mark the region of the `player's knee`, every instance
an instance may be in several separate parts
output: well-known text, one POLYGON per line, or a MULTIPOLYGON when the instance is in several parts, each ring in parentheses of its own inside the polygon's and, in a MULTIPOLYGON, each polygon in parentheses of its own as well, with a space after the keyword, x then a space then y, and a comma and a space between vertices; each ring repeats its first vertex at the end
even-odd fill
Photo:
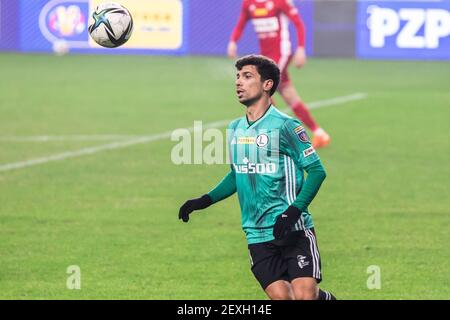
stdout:
POLYGON ((298 103, 292 102, 290 102, 289 105, 294 112, 302 111, 301 110, 301 108, 299 108, 298 103))
POLYGON ((268 296, 271 300, 293 300, 294 298, 290 286, 283 282, 279 281, 277 281, 266 288, 265 291, 268 296))
POLYGON ((286 92, 287 93, 283 95, 284 101, 294 110, 302 107, 301 99, 295 94, 290 93, 286 92))
POLYGON ((317 300, 318 296, 316 290, 313 288, 301 288, 303 289, 298 289, 294 291, 294 294, 295 300, 317 300))
POLYGON ((293 300, 293 297, 287 292, 279 291, 281 292, 275 292, 270 295, 270 299, 273 300, 293 300))
POLYGON ((305 107, 301 100, 299 99, 294 98, 289 104, 293 110, 294 111, 304 111, 305 107))

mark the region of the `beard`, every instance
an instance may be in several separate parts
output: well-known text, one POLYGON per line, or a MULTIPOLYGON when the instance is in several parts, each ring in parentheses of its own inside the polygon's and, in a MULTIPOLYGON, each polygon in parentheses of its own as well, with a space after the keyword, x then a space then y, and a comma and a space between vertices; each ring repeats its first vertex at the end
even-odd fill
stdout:
POLYGON ((243 99, 244 100, 239 100, 239 102, 247 107, 248 107, 252 105, 256 102, 262 97, 263 93, 260 93, 255 96, 243 99))

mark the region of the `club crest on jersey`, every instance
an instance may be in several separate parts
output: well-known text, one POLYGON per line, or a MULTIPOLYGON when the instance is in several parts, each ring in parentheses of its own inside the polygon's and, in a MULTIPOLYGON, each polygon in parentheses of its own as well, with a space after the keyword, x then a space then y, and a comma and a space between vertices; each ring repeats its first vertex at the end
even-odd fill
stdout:
POLYGON ((310 140, 308 136, 304 127, 303 126, 299 126, 295 128, 294 131, 300 140, 301 141, 304 143, 310 142, 310 140))
POLYGON ((265 134, 259 134, 256 139, 256 143, 258 147, 262 147, 266 146, 269 142, 269 137, 265 134))

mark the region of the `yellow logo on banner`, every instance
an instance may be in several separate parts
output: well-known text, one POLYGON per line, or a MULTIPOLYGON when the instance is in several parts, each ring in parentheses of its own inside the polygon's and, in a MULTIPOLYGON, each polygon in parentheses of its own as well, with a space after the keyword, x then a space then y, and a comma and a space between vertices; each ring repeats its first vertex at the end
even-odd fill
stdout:
MULTIPOLYGON (((181 48, 183 41, 183 5, 181 0, 121 0, 120 4, 127 8, 130 12, 132 16, 134 25, 133 32, 130 39, 123 47, 130 49, 148 49, 175 50, 181 48)), ((105 0, 89 0, 91 12, 101 3, 105 0)), ((90 42, 92 46, 97 46, 91 38, 90 42)))

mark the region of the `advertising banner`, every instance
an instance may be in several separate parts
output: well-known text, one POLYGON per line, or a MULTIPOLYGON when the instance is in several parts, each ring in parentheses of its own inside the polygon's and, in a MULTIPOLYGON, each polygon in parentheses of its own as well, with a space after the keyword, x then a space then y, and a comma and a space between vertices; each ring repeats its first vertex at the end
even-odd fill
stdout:
POLYGON ((88 31, 89 18, 90 14, 103 0, 36 0, 32 1, 21 1, 21 16, 20 23, 21 39, 20 44, 23 51, 51 51, 56 46, 63 42, 74 52, 96 52, 117 54, 130 53, 181 54, 186 53, 187 47, 186 27, 188 14, 187 0, 121 0, 120 4, 126 7, 133 17, 134 27, 132 36, 128 42, 119 48, 113 50, 103 48, 95 43, 89 36, 88 31))
POLYGON ((450 59, 450 1, 364 1, 360 0, 358 4, 356 33, 357 43, 357 57, 362 58, 416 59, 450 59))
POLYGON ((19 29, 18 25, 19 17, 19 5, 18 1, 14 0, 0 0, 0 50, 19 50, 19 29))
MULTIPOLYGON (((233 29, 239 17, 242 0, 224 1, 200 0, 123 0, 117 1, 129 10, 133 18, 134 27, 131 39, 119 48, 109 49, 101 47, 90 38, 88 31, 90 15, 103 0, 0 0, 0 49, 14 48, 19 51, 32 52, 52 52, 66 48, 73 53, 129 54, 170 54, 225 55, 228 42, 233 29)), ((306 31, 306 48, 308 55, 313 55, 313 14, 314 2, 310 0, 290 0, 298 9, 305 23, 306 31)), ((239 42, 239 54, 259 53, 258 39, 253 29, 253 24, 249 21, 239 42)), ((289 31, 291 40, 295 49, 296 43, 296 30, 290 22, 289 31)))

